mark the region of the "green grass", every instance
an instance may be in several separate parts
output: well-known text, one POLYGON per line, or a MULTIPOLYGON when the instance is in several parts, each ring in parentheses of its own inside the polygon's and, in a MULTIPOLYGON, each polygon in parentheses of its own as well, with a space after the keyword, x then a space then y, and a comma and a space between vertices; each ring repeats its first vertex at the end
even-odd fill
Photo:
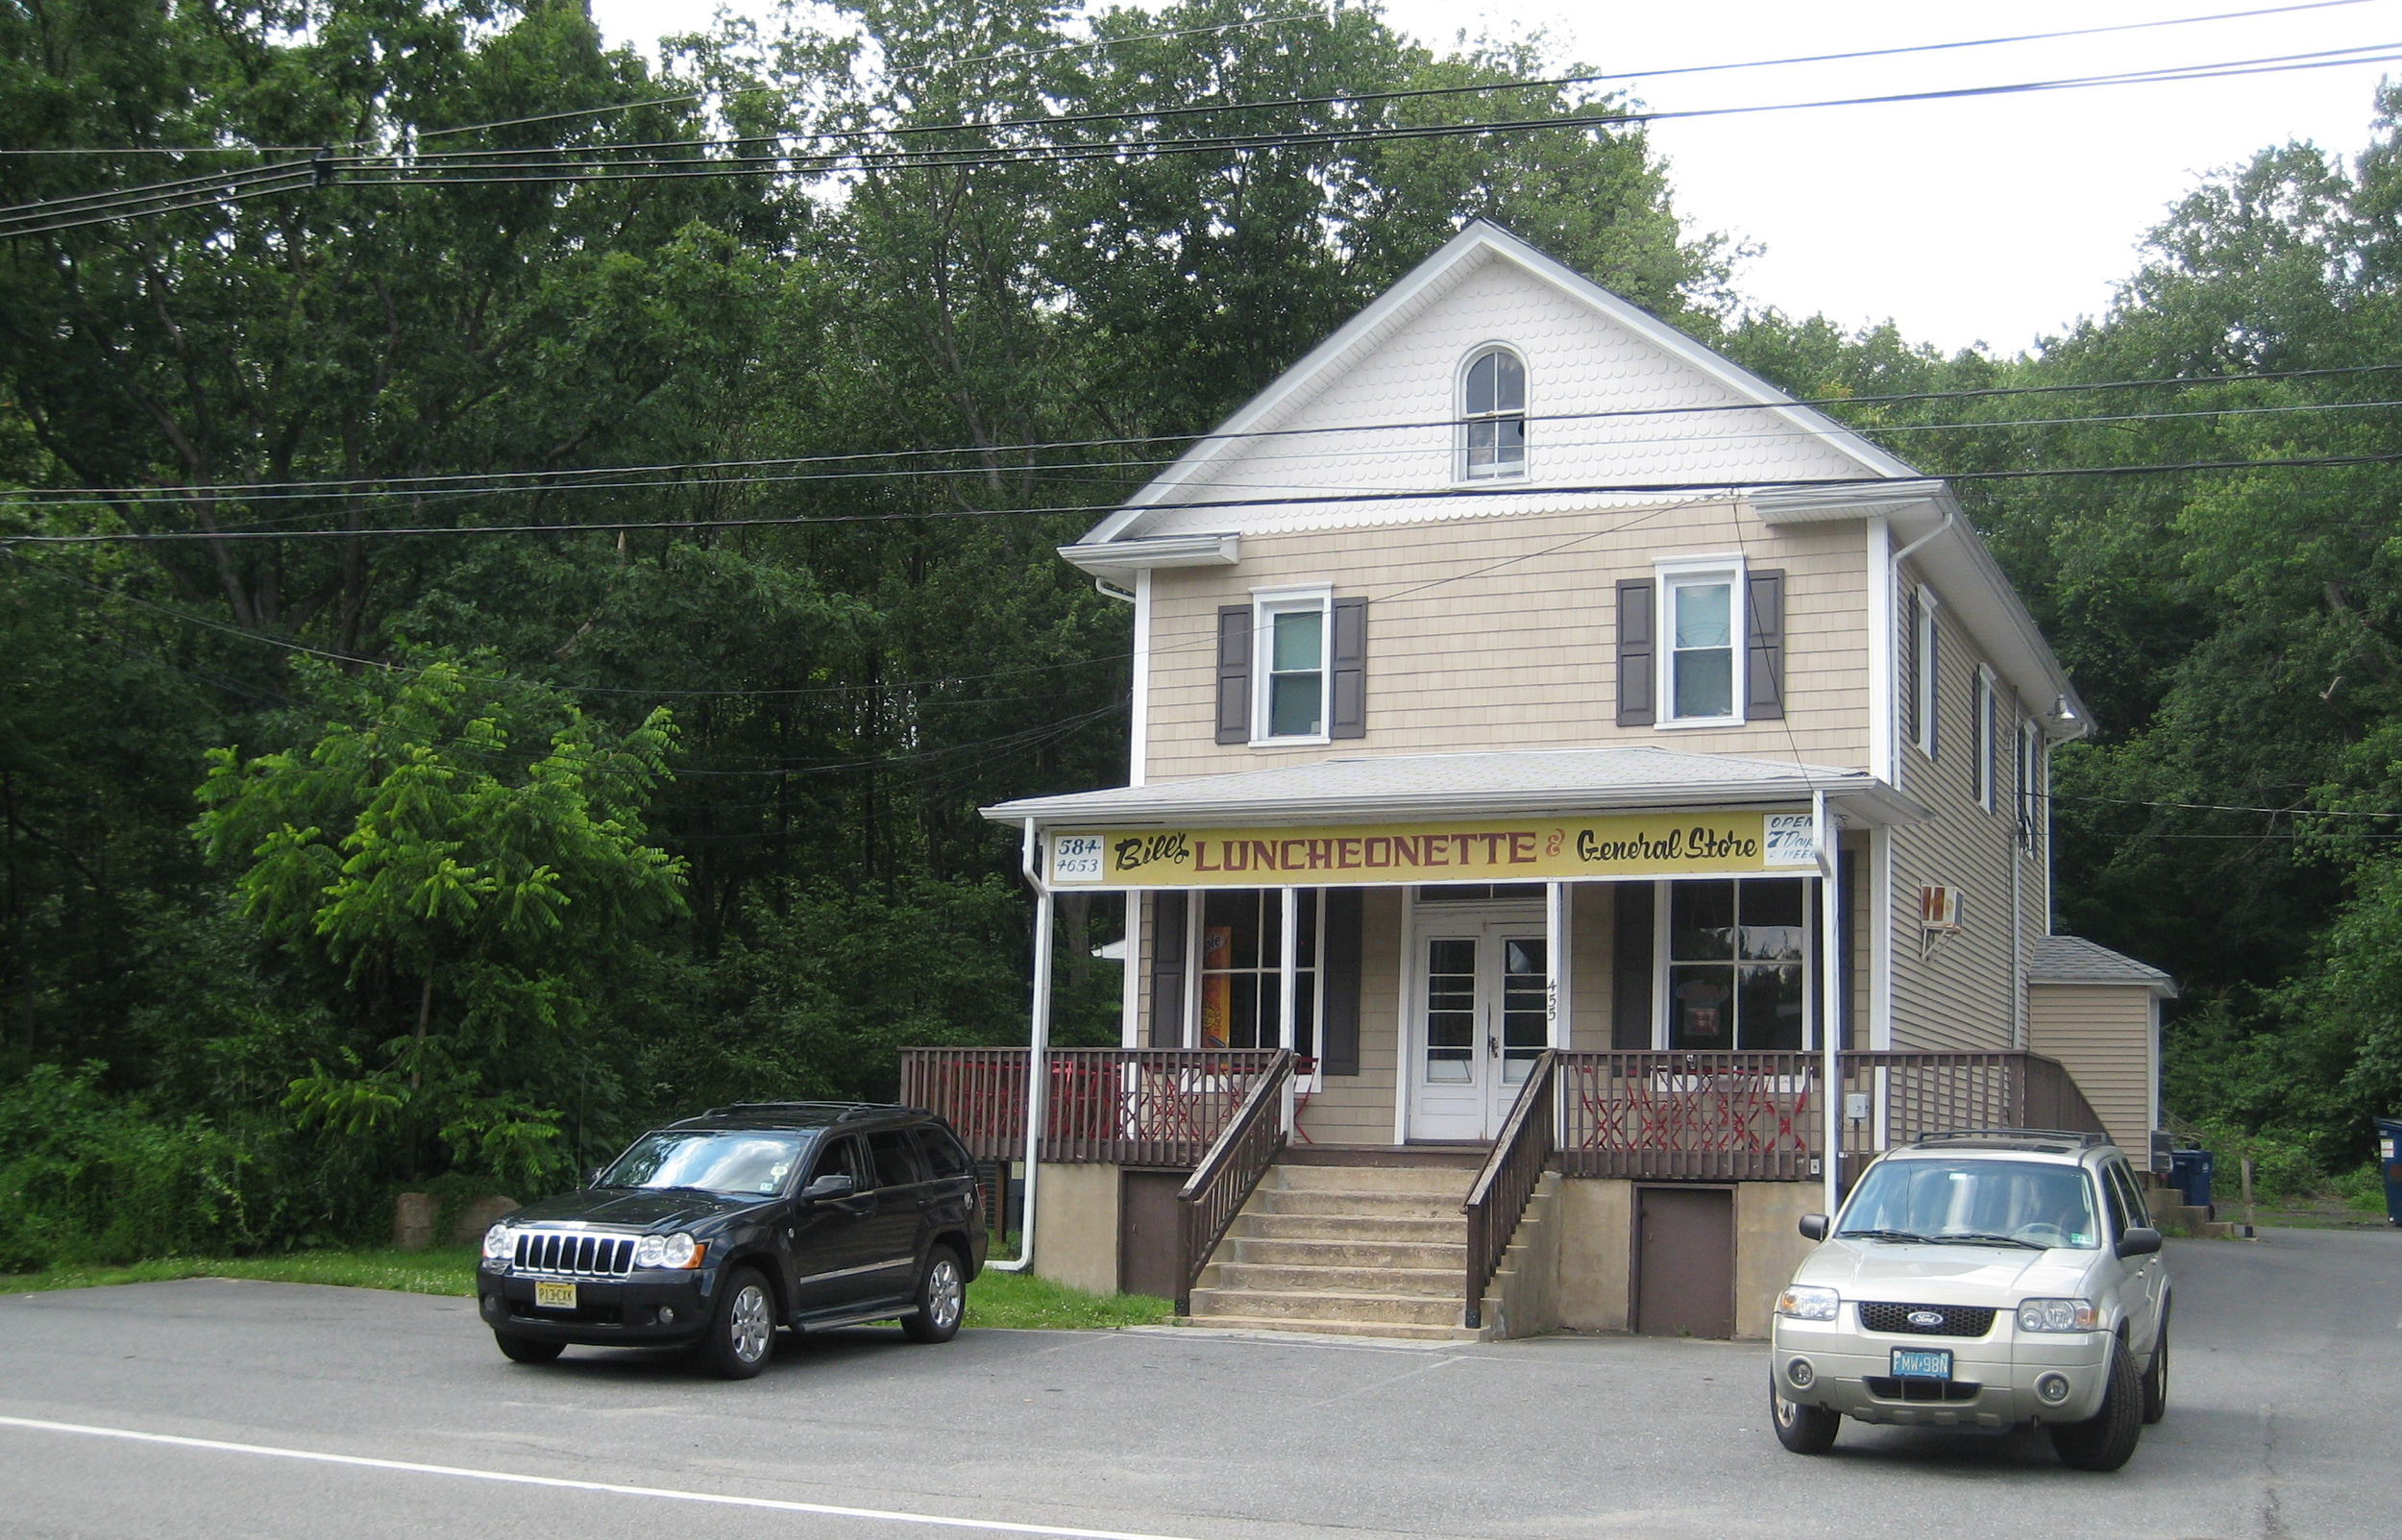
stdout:
MULTIPOLYGON (((62 1267, 37 1274, 0 1277, 0 1292, 24 1292, 212 1277, 388 1289, 427 1294, 466 1296, 474 1294, 475 1247, 453 1247, 411 1253, 383 1250, 325 1250, 246 1259, 159 1259, 117 1267, 62 1267)), ((969 1286, 966 1326, 1013 1329, 1111 1329, 1165 1322, 1172 1317, 1171 1302, 1143 1295, 1096 1295, 1024 1274, 986 1272, 969 1286)))

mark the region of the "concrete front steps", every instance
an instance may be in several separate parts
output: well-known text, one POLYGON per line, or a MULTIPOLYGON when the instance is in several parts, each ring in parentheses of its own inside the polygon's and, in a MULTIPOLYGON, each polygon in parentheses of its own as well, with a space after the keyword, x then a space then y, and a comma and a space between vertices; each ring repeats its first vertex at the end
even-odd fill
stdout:
MULTIPOLYGON (((1446 1340, 1476 1340, 1499 1334, 1495 1324, 1477 1330, 1463 1327, 1467 1222, 1460 1209, 1481 1161, 1465 1156, 1435 1163, 1358 1165, 1322 1163, 1323 1157, 1273 1165, 1235 1221, 1193 1291, 1189 1324, 1207 1327, 1446 1340)), ((1495 1323, 1500 1312, 1488 1307, 1484 1319, 1495 1323)))

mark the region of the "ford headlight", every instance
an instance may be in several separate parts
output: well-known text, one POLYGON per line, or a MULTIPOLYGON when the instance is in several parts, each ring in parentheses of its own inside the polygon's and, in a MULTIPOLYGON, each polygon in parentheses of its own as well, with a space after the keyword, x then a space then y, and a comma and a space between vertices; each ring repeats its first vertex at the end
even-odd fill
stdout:
POLYGON ((691 1268, 699 1265, 706 1247, 685 1232, 664 1236, 652 1234, 641 1236, 635 1244, 634 1264, 639 1267, 691 1268))
POLYGON ((504 1265, 513 1260, 515 1246, 514 1233, 505 1223, 496 1223, 486 1231, 482 1244, 482 1255, 485 1261, 504 1265))
POLYGON ((2093 1302, 2083 1298, 2029 1298, 2021 1303, 2015 1314, 2019 1331, 2030 1332, 2087 1332, 2096 1329, 2097 1312, 2093 1302))
POLYGON ((1793 1285, 1786 1288, 1779 1297, 1776 1308, 1777 1315, 1800 1320, 1831 1321, 1837 1317, 1840 1300, 1836 1290, 1827 1287, 1807 1285, 1793 1285))

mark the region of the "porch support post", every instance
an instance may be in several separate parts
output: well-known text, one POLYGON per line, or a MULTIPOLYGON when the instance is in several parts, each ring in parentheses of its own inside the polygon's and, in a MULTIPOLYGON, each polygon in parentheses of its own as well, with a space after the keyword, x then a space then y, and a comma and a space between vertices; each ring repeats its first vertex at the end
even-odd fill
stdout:
MULTIPOLYGON (((1037 892, 1025 1132, 1023 1189, 1018 1258, 988 1261, 986 1265, 996 1272, 1029 1271, 1035 1255, 1039 1171, 1047 1095, 1047 1051, 1050 1037, 1054 923, 1054 895, 1041 869, 1042 843, 1034 819, 1024 821, 1020 868, 1037 892)), ((1005 1212, 1006 1174, 1003 1170, 1004 1190, 999 1200, 1005 1212)))
MULTIPOLYGON (((1297 996, 1298 929, 1298 889, 1288 886, 1280 890, 1281 907, 1279 975, 1279 1046, 1290 1050, 1296 1047, 1295 1030, 1297 996)), ((1288 1137, 1293 1134, 1295 1118, 1295 1091, 1292 1077, 1287 1076, 1284 1084, 1281 1113, 1282 1127, 1288 1137)))
POLYGON ((1831 1217, 1839 1207, 1843 1096, 1841 1065, 1841 990, 1839 905, 1842 901, 1836 834, 1825 791, 1814 793, 1815 853, 1820 874, 1820 934, 1818 947, 1820 985, 1819 1034, 1822 1052, 1825 1211, 1831 1217))
POLYGON ((1567 883, 1555 881, 1546 883, 1546 957, 1547 1047, 1563 1051, 1572 1045, 1572 906, 1574 889, 1567 883))

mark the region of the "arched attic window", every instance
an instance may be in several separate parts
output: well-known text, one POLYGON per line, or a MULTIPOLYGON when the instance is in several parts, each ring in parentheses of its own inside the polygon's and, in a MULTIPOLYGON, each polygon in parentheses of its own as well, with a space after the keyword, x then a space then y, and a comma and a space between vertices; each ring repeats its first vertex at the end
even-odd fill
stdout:
POLYGON ((1473 354, 1462 377, 1462 413, 1465 478, 1483 478, 1524 475, 1526 463, 1526 368, 1519 355, 1506 347, 1489 346, 1473 354))

